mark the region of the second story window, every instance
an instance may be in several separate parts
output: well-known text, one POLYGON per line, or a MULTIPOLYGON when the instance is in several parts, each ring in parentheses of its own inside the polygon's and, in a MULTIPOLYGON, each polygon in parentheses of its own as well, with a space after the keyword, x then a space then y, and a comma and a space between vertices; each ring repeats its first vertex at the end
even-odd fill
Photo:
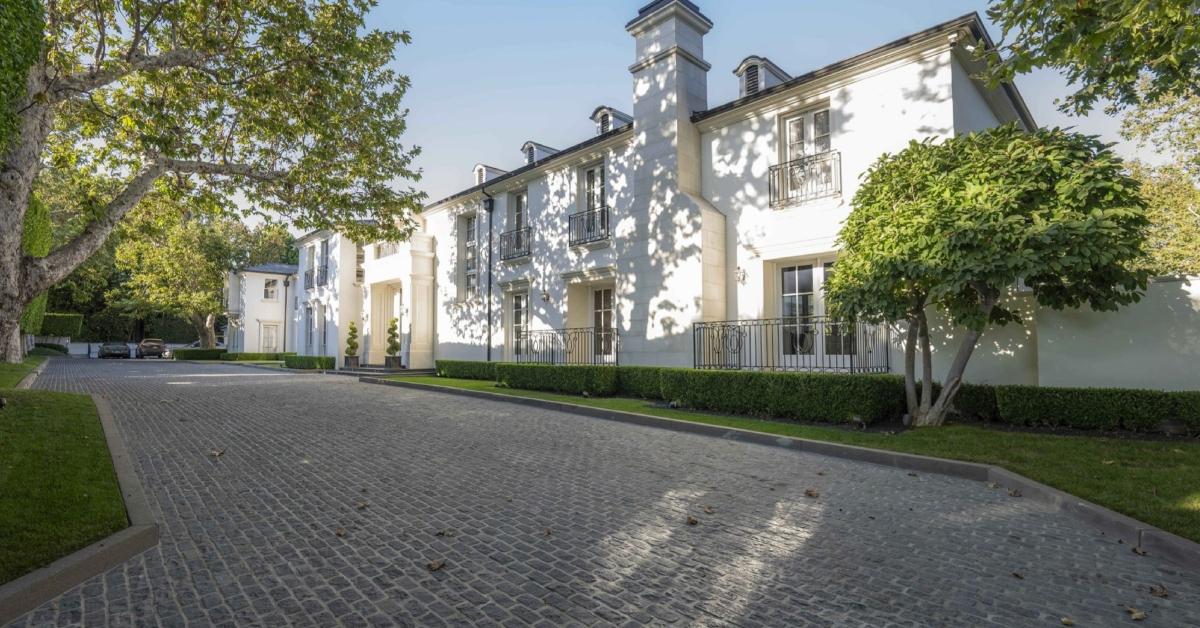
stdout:
POLYGON ((278 279, 267 279, 264 281, 263 300, 273 301, 277 299, 278 279))
POLYGON ((477 293, 478 285, 478 255, 477 238, 478 224, 476 215, 469 215, 461 218, 461 229, 460 236, 462 260, 462 288, 460 292, 460 297, 470 297, 477 293))
POLYGON ((584 183, 585 211, 596 210, 606 206, 605 179, 605 171, 603 163, 584 170, 584 183))
POLYGON ((513 202, 511 214, 511 229, 516 230, 525 229, 527 220, 527 194, 524 192, 520 192, 513 195, 513 202))
POLYGON ((770 182, 771 205, 778 206, 840 194, 840 155, 833 149, 830 111, 826 108, 794 115, 784 120, 782 130, 784 145, 781 151, 781 164, 771 167, 770 182))

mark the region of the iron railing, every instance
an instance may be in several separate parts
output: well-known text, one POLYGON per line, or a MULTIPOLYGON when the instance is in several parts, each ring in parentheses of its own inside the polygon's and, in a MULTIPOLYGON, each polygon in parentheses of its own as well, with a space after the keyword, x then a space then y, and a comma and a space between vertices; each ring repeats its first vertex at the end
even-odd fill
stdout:
POLYGON ((311 290, 316 288, 315 277, 315 269, 307 269, 304 274, 304 285, 307 290, 311 290))
POLYGON ((501 260, 508 260, 522 257, 530 254, 530 242, 531 228, 527 227, 506 232, 500 234, 500 256, 501 260))
POLYGON ((769 172, 769 189, 771 206, 775 207, 787 205, 839 194, 841 190, 841 164, 840 153, 836 151, 828 151, 823 153, 804 157, 770 167, 769 172))
POLYGON ((329 267, 324 265, 317 268, 316 279, 316 285, 323 286, 327 285, 329 282, 329 267))
POLYGON ((587 364, 614 365, 618 364, 619 336, 615 329, 589 327, 549 330, 527 331, 514 340, 513 351, 515 361, 525 363, 560 364, 587 364))
POLYGON ((890 336, 888 327, 839 320, 821 316, 808 316, 770 319, 705 322, 693 324, 694 368, 715 369, 838 372, 888 372, 890 368, 890 336))
POLYGON ((374 248, 375 258, 378 259, 384 258, 399 253, 400 249, 400 244, 396 242, 384 242, 376 244, 374 248))
POLYGON ((610 237, 610 230, 609 211, 608 206, 575 213, 569 217, 569 245, 574 246, 604 240, 610 237))

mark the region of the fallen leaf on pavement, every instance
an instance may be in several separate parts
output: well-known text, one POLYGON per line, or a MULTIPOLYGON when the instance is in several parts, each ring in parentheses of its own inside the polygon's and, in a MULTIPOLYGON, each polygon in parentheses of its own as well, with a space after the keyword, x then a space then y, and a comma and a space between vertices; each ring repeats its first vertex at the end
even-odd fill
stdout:
POLYGON ((369 502, 363 501, 359 501, 356 506, 357 510, 361 510, 360 511, 365 509, 369 506, 369 502))
POLYGON ((1134 621, 1141 621, 1146 618, 1146 614, 1138 609, 1131 607, 1127 607, 1126 612, 1130 615, 1130 619, 1134 621))
POLYGON ((692 516, 688 516, 687 519, 687 524, 693 526, 697 525, 699 522, 696 518, 692 516))
POLYGON ((918 477, 918 474, 914 472, 909 472, 907 475, 911 477, 918 477))
POLYGON ((1152 596, 1161 598, 1165 598, 1169 597, 1169 592, 1165 586, 1166 585, 1157 584, 1159 585, 1151 585, 1149 588, 1149 592, 1152 596))
POLYGON ((1074 626, 1075 622, 1071 619, 1067 617, 1062 617, 1060 620, 1061 624, 1065 626, 1074 626))
POLYGON ((335 529, 335 531, 336 536, 343 537, 346 535, 346 531, 343 527, 339 527, 335 529))
POLYGON ((1139 546, 1132 548, 1132 551, 1136 554, 1140 556, 1144 556, 1148 553, 1147 552, 1139 546))
POLYGON ((820 495, 819 491, 814 489, 810 488, 805 490, 804 495, 810 498, 818 498, 820 495))
POLYGON ((997 489, 1001 488, 1001 485, 997 483, 993 482, 989 482, 986 486, 990 489, 997 489))
POLYGON ((821 476, 825 476, 827 472, 823 471, 819 471, 818 470, 817 475, 821 476))
POLYGON ((447 528, 437 531, 434 536, 443 537, 452 537, 456 536, 456 532, 452 529, 447 528))
POLYGON ((1021 497, 1022 495, 1020 489, 1010 489, 1007 494, 1011 497, 1021 497))
POLYGON ((224 454, 225 450, 223 449, 212 449, 209 453, 210 456, 214 457, 219 457, 224 454))
POLYGON ((547 537, 551 536, 553 532, 551 528, 545 528, 543 534, 547 537))
POLYGON ((1012 572, 1011 575, 1016 578, 1022 580, 1024 579, 1024 575, 1018 572, 1012 572))
POLYGON ((713 506, 709 505, 710 506, 705 506, 703 510, 705 514, 712 514, 715 512, 715 508, 713 506))
POLYGON ((432 572, 437 571, 441 569, 445 566, 445 561, 442 559, 435 559, 437 560, 430 561, 427 565, 427 569, 432 572))

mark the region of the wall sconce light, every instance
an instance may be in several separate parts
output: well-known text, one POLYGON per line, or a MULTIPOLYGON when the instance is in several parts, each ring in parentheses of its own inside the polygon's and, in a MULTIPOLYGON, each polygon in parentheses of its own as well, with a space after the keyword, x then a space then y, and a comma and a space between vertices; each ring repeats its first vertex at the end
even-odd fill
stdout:
POLYGON ((542 301, 548 303, 550 300, 550 296, 548 292, 549 291, 543 290, 541 293, 541 297, 542 301))
POLYGON ((747 271, 743 268, 739 267, 735 270, 734 277, 736 282, 740 285, 745 285, 748 276, 747 271))

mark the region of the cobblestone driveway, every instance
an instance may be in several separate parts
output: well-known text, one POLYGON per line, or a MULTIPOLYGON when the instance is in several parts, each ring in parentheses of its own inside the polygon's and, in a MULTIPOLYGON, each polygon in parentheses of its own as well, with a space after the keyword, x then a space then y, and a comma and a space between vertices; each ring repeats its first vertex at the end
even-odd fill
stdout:
POLYGON ((17 625, 442 625, 694 624, 756 626, 1056 626, 1067 616, 1079 626, 1130 625, 1127 605, 1147 612, 1146 626, 1200 626, 1200 577, 1152 557, 1140 557, 1061 513, 977 483, 765 447, 440 394, 359 384, 348 378, 268 372, 233 366, 58 359, 40 377, 38 387, 108 395, 163 533, 160 546, 80 586, 25 617, 17 625), (1170 598, 1151 597, 1148 586, 1166 585, 1170 598))

